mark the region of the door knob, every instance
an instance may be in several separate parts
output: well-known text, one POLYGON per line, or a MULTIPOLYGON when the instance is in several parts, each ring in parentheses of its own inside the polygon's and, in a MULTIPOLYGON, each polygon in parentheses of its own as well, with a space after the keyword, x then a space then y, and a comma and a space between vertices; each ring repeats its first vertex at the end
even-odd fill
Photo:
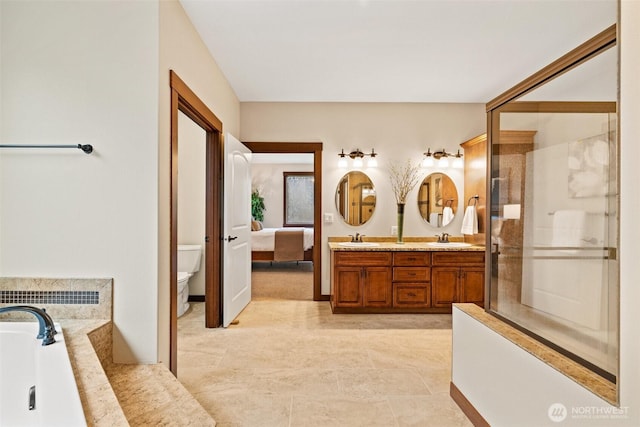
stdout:
POLYGON ((228 237, 223 240, 225 240, 229 242, 230 242, 237 239, 239 237, 237 236, 228 236, 228 237))

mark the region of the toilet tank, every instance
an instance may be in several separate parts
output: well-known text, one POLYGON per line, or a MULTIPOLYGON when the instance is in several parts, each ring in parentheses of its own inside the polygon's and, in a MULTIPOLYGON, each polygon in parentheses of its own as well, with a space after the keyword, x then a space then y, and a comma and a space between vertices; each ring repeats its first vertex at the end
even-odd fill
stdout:
POLYGON ((177 268, 178 272, 183 272, 192 273, 199 272, 202 249, 201 245, 178 245, 177 258, 177 268))

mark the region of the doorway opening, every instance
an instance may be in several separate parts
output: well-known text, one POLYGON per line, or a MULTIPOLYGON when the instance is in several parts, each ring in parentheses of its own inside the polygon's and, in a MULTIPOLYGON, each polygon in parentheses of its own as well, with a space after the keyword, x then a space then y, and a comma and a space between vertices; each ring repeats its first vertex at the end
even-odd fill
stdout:
MULTIPOLYGON (((309 143, 255 142, 243 142, 254 154, 277 154, 281 155, 294 154, 312 154, 313 190, 313 246, 305 252, 304 259, 308 261, 310 256, 313 264, 313 301, 319 301, 328 300, 328 296, 323 296, 321 290, 321 273, 322 269, 321 250, 322 235, 321 222, 321 199, 322 177, 322 143, 309 143)), ((287 222, 283 217, 283 225, 287 222)))
POLYGON ((221 236, 222 202, 221 176, 222 170, 222 123, 182 80, 172 69, 170 75, 171 99, 171 110, 170 207, 170 349, 169 366, 172 373, 177 374, 177 313, 178 295, 177 276, 178 218, 178 125, 179 111, 203 129, 206 135, 205 222, 204 255, 205 281, 205 326, 209 328, 221 326, 221 259, 222 250, 219 236, 221 236))

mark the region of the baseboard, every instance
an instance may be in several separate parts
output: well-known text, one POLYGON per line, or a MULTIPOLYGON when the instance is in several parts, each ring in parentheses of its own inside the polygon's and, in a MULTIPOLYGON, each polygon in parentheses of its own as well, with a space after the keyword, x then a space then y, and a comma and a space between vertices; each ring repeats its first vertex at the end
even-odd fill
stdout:
POLYGON ((468 400, 461 391, 457 388, 453 382, 450 382, 450 396, 460 408, 463 412, 469 419, 475 427, 490 427, 490 425, 475 408, 468 400))
POLYGON ((189 295, 188 302, 205 302, 205 296, 203 295, 189 295))

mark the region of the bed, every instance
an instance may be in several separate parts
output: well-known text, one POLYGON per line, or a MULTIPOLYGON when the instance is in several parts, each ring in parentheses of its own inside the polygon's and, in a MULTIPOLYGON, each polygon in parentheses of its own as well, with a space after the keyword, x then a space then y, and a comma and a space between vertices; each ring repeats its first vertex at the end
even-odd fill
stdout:
POLYGON ((260 230, 251 232, 252 252, 252 261, 313 261, 314 230, 311 228, 287 227, 285 228, 264 228, 260 230), (296 245, 300 247, 291 247, 291 245, 296 245))

